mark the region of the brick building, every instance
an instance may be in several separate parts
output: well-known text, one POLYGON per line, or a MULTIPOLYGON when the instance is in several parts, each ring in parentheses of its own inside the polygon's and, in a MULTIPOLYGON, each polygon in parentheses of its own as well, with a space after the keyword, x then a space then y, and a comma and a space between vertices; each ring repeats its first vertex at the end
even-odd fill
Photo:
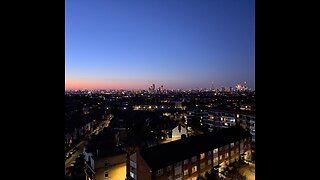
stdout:
POLYGON ((127 158, 127 179, 150 180, 156 179, 163 180, 195 180, 199 176, 205 176, 205 173, 210 171, 214 168, 221 170, 231 163, 239 160, 240 158, 249 159, 251 155, 251 134, 240 127, 237 126, 219 130, 218 132, 205 134, 197 136, 190 137, 176 141, 140 150, 138 149, 127 158))

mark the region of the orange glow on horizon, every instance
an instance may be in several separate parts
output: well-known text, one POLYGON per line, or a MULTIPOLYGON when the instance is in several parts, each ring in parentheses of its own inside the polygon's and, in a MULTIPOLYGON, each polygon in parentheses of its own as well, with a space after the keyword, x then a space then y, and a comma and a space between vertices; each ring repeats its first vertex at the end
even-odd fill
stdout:
POLYGON ((103 81, 101 80, 66 80, 65 85, 65 90, 81 90, 88 89, 86 90, 103 89, 146 89, 148 88, 150 83, 149 84, 146 82, 136 82, 124 80, 103 81))

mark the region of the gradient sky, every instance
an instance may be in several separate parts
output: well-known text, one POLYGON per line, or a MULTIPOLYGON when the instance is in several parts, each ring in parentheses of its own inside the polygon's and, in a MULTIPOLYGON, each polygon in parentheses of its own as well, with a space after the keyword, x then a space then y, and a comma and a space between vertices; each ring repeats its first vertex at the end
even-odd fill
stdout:
POLYGON ((255 22, 255 0, 113 0, 66 0, 65 41, 66 89, 146 89, 154 83, 158 87, 162 84, 168 89, 210 88, 213 81, 214 87, 229 86, 234 87, 236 83, 246 81, 248 86, 254 89, 255 73, 254 36, 255 22))

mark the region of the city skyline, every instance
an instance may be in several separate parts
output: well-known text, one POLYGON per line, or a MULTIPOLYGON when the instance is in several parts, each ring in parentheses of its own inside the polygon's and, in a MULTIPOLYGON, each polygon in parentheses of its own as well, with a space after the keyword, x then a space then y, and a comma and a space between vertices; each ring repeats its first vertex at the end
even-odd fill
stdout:
POLYGON ((254 10, 255 2, 251 0, 237 1, 194 1, 190 0, 184 1, 140 1, 136 2, 124 1, 94 1, 96 2, 68 0, 66 4, 66 18, 65 31, 66 35, 65 58, 65 89, 147 89, 152 84, 163 85, 168 89, 181 89, 212 88, 212 82, 215 88, 224 87, 233 87, 238 83, 247 82, 248 88, 255 89, 254 25, 254 10))

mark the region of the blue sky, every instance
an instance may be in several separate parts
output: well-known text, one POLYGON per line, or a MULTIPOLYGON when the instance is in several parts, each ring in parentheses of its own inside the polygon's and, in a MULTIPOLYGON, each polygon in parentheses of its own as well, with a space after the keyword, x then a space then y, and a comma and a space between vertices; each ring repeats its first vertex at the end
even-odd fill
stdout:
POLYGON ((105 0, 66 0, 65 38, 66 42, 65 50, 66 72, 66 88, 136 88, 147 89, 153 82, 157 85, 163 84, 166 88, 210 88, 212 81, 215 87, 228 86, 233 86, 237 83, 246 81, 249 87, 254 88, 255 69, 254 65, 255 61, 254 54, 255 5, 253 0, 147 0, 138 0, 134 1, 124 0, 111 1, 105 0))

